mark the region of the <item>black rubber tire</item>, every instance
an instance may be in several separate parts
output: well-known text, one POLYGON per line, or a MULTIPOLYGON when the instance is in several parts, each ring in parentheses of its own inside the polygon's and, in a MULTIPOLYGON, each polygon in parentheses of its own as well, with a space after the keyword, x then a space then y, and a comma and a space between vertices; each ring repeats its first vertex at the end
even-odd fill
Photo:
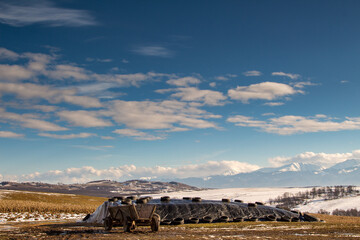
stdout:
POLYGON ((121 204, 126 205, 131 205, 132 204, 132 200, 131 200, 127 198, 123 200, 122 199, 121 204))
POLYGON ((233 219, 233 222, 243 222, 244 220, 244 218, 242 217, 237 217, 233 219))
POLYGON ((255 203, 248 203, 248 207, 252 207, 256 208, 257 206, 257 204, 255 203))
POLYGON ((216 221, 221 222, 229 222, 229 217, 227 216, 222 216, 216 221))
POLYGON ((136 202, 138 204, 144 204, 148 203, 148 199, 146 198, 139 198, 141 199, 137 199, 136 202))
POLYGON ((151 229, 154 233, 155 232, 159 231, 160 221, 160 216, 158 214, 154 214, 151 221, 151 229))
POLYGON ((255 222, 259 221, 258 220, 258 218, 256 217, 252 217, 248 219, 248 221, 255 222))
POLYGON ((187 220, 187 223, 191 224, 195 224, 199 223, 199 219, 194 217, 190 218, 187 220))
POLYGON ((180 225, 184 224, 184 219, 182 218, 175 218, 172 222, 173 225, 180 225))
POLYGON ((163 202, 169 202, 170 201, 170 197, 168 196, 164 196, 160 198, 160 201, 163 202))
POLYGON ((163 225, 170 225, 172 223, 171 220, 163 220, 163 222, 162 220, 160 224, 163 225))
POLYGON ((104 227, 105 231, 109 231, 111 230, 113 226, 113 222, 111 218, 110 217, 106 217, 104 220, 104 227))
POLYGON ((286 222, 291 222, 291 220, 292 218, 285 215, 283 216, 281 216, 281 220, 279 221, 286 222))
POLYGON ((265 217, 266 221, 276 221, 276 219, 277 219, 275 215, 269 214, 271 215, 268 215, 265 217))
POLYGON ((137 198, 139 197, 132 195, 134 196, 130 196, 126 197, 126 199, 135 200, 139 199, 137 198))
POLYGON ((262 205, 266 205, 262 202, 255 202, 258 206, 260 205, 264 206, 262 205))
POLYGON ((235 199, 234 202, 243 203, 243 200, 235 199))
POLYGON ((201 197, 194 197, 193 199, 192 197, 192 202, 201 202, 202 201, 201 197))
POLYGON ((212 223, 213 221, 212 217, 210 216, 204 216, 201 220, 202 223, 212 223))
POLYGON ((191 200, 193 198, 189 197, 183 197, 183 200, 191 200))
POLYGON ((223 197, 222 202, 225 202, 230 203, 231 202, 230 199, 224 198, 223 197))
POLYGON ((115 196, 117 197, 113 197, 117 199, 117 201, 121 201, 125 199, 125 197, 121 196, 115 196))

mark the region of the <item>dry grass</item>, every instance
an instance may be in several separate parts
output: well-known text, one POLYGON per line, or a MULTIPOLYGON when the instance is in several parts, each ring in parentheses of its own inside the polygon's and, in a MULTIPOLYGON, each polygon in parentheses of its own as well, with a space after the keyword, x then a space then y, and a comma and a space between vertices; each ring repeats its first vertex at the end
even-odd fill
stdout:
POLYGON ((2 234, 0 228, 0 239, 24 239, 24 235, 31 239, 31 237, 38 239, 101 239, 112 240, 116 239, 127 240, 137 239, 146 240, 152 240, 207 239, 215 239, 219 240, 236 239, 265 239, 298 240, 307 239, 311 240, 348 239, 360 238, 360 218, 352 217, 345 217, 321 215, 317 215, 319 218, 328 221, 324 223, 320 222, 313 223, 307 222, 297 222, 293 223, 279 222, 252 222, 230 223, 202 224, 198 224, 175 226, 161 226, 160 232, 156 233, 152 233, 149 227, 139 227, 132 233, 124 233, 123 227, 115 227, 109 233, 101 226, 82 225, 78 223, 47 223, 37 224, 21 223, 10 225, 14 228, 2 234))
POLYGON ((106 200, 105 198, 84 196, 79 195, 63 194, 52 194, 33 192, 8 191, 2 194, 2 198, 0 200, 0 213, 19 212, 26 212, 30 213, 34 212, 43 213, 88 213, 92 212, 101 204, 106 200))

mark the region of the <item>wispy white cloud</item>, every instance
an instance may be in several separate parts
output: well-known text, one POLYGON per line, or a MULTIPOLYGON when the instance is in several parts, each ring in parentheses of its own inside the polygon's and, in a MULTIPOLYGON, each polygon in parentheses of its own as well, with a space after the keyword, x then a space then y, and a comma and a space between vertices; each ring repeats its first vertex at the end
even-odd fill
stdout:
POLYGON ((125 101, 118 100, 112 101, 112 105, 109 109, 108 115, 113 117, 114 121, 120 124, 125 124, 128 128, 137 129, 159 129, 168 130, 178 126, 194 128, 218 128, 216 123, 208 121, 205 119, 214 118, 218 118, 219 116, 211 114, 187 103, 173 100, 167 100, 158 102, 150 101, 125 101))
POLYGON ((278 72, 273 72, 272 75, 275 76, 282 76, 287 77, 294 80, 298 79, 300 76, 299 74, 290 73, 278 72))
POLYGON ((216 88, 216 82, 212 82, 208 84, 210 85, 209 86, 214 88, 215 86, 216 88))
POLYGON ((19 138, 24 137, 24 134, 20 134, 8 131, 0 131, 0 138, 19 138))
POLYGON ((133 137, 138 140, 145 140, 150 141, 157 140, 161 140, 165 139, 165 136, 157 136, 144 132, 134 129, 117 129, 112 132, 120 135, 129 137, 133 137))
POLYGON ((235 74, 226 74, 224 75, 223 75, 215 77, 216 80, 225 81, 229 80, 230 78, 234 78, 238 76, 235 74))
POLYGON ((106 59, 98 58, 91 58, 89 57, 85 59, 87 62, 99 62, 104 63, 111 62, 114 60, 110 59, 104 58, 106 59))
POLYGON ((183 101, 194 102, 200 102, 207 105, 218 106, 224 105, 226 102, 224 101, 228 98, 222 94, 224 93, 222 93, 217 91, 209 90, 201 90, 197 88, 193 87, 188 87, 186 88, 178 88, 173 90, 177 92, 171 95, 172 97, 179 98, 183 101))
POLYGON ((10 60, 17 60, 19 58, 19 54, 16 53, 10 50, 3 48, 0 47, 0 60, 5 60, 3 59, 10 60))
POLYGON ((90 133, 86 133, 72 134, 68 134, 60 135, 58 134, 42 133, 37 134, 40 136, 52 138, 59 139, 68 139, 83 138, 87 138, 91 137, 96 136, 96 134, 90 133))
POLYGON ((54 170, 42 173, 37 172, 19 176, 15 176, 16 181, 43 181, 57 183, 57 182, 70 183, 81 183, 99 179, 123 180, 151 178, 151 179, 172 178, 183 178, 196 176, 199 177, 206 177, 210 175, 230 175, 245 172, 250 172, 259 169, 257 165, 236 161, 228 161, 225 160, 221 161, 210 161, 200 164, 194 164, 177 167, 165 167, 161 166, 147 167, 138 167, 134 165, 125 165, 117 167, 112 167, 105 169, 97 169, 90 166, 86 166, 79 168, 70 168, 63 170, 54 170))
POLYGON ((50 102, 50 103, 54 103, 65 102, 86 107, 101 107, 102 105, 98 99, 92 97, 84 96, 76 96, 76 91, 72 89, 55 89, 49 86, 35 84, 29 83, 0 83, 0 94, 14 94, 18 97, 24 99, 44 99, 50 102))
POLYGON ((321 115, 312 116, 308 117, 298 116, 289 115, 276 118, 272 118, 265 120, 257 120, 251 117, 240 115, 230 117, 226 120, 233 123, 237 126, 248 127, 254 127, 266 132, 271 133, 282 135, 287 135, 303 133, 316 132, 328 132, 350 130, 360 130, 360 118, 346 118, 346 120, 340 121, 336 121, 331 118, 325 116, 321 114, 321 115))
POLYGON ((125 87, 132 86, 139 87, 141 83, 143 83, 149 81, 156 81, 161 79, 165 77, 173 77, 176 75, 170 74, 159 73, 153 72, 147 72, 149 73, 144 73, 122 74, 92 74, 92 77, 96 80, 102 82, 112 82, 117 83, 118 87, 125 87))
POLYGON ((195 77, 185 77, 181 78, 171 79, 167 81, 168 84, 177 86, 186 87, 190 85, 195 85, 201 83, 201 80, 195 77))
POLYGON ((93 111, 77 110, 79 111, 61 111, 56 114, 62 118, 62 119, 67 121, 73 125, 75 126, 86 127, 106 127, 114 125, 109 121, 100 118, 100 116, 99 112, 93 111))
POLYGON ((32 78, 35 74, 30 70, 24 67, 16 65, 1 64, 0 67, 0 78, 3 80, 15 81, 27 79, 32 78))
POLYGON ((25 26, 35 24, 43 24, 49 26, 57 27, 61 26, 76 27, 88 26, 97 25, 97 24, 92 15, 88 11, 62 8, 54 6, 50 1, 31 1, 20 2, 16 2, 0 3, 0 23, 9 25, 17 27, 25 26))
POLYGON ((260 76, 263 74, 259 71, 255 70, 253 70, 244 72, 243 71, 243 75, 246 76, 260 76))
POLYGON ((101 139, 107 140, 111 140, 116 139, 114 137, 110 136, 101 136, 101 139))
POLYGON ((274 100, 286 96, 293 95, 301 91, 295 89, 289 85, 281 83, 271 82, 261 82, 263 83, 254 84, 247 86, 238 86, 237 88, 228 90, 228 95, 233 99, 242 101, 244 103, 248 103, 249 100, 253 99, 270 100, 274 100))
POLYGON ((349 159, 360 159, 360 150, 355 150, 349 153, 322 153, 306 152, 293 156, 287 157, 283 156, 279 156, 267 159, 272 166, 277 167, 287 164, 295 163, 295 162, 307 164, 311 164, 318 165, 325 168, 330 167, 335 164, 340 163, 349 159))
POLYGON ((90 72, 86 70, 83 68, 71 65, 59 64, 61 65, 56 65, 54 69, 44 72, 45 75, 51 78, 58 80, 70 79, 81 80, 89 80, 90 78, 90 72))
POLYGON ((138 54, 148 56, 163 57, 165 58, 172 57, 174 53, 166 47, 158 45, 155 45, 151 46, 141 46, 137 47, 132 51, 138 54))
POLYGON ((109 145, 99 146, 83 145, 73 145, 73 147, 77 148, 81 148, 89 150, 102 151, 103 151, 113 148, 113 146, 109 145))
POLYGON ((38 118, 38 117, 32 114, 19 114, 15 113, 7 112, 2 108, 0 108, 0 119, 1 119, 6 122, 14 124, 15 122, 19 123, 22 127, 44 131, 63 131, 68 129, 63 127, 62 127, 53 123, 39 119, 38 118))
POLYGON ((217 80, 224 81, 228 80, 228 78, 224 76, 218 76, 214 78, 217 80))
POLYGON ((290 83, 293 87, 298 88, 300 89, 305 87, 306 86, 311 86, 318 85, 309 81, 306 82, 298 82, 290 83))
POLYGON ((280 106, 285 104, 282 102, 266 102, 268 103, 264 103, 264 105, 271 106, 280 106))

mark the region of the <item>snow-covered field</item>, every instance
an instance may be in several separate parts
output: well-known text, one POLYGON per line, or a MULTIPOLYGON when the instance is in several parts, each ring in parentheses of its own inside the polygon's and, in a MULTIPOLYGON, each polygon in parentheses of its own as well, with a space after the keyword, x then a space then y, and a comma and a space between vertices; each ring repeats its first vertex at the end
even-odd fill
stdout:
POLYGON ((227 188, 223 189, 214 189, 199 191, 195 191, 187 192, 189 191, 181 192, 176 192, 157 194, 151 195, 155 198, 158 198, 162 196, 170 196, 171 198, 175 198, 182 199, 182 197, 200 197, 207 200, 220 200, 223 198, 228 198, 233 200, 238 199, 242 200, 245 202, 253 202, 257 201, 266 202, 271 198, 274 198, 279 196, 286 192, 293 193, 293 194, 298 192, 303 191, 311 190, 311 188, 227 188))
MULTIPOLYGON (((220 200, 223 198, 228 198, 232 200, 239 199, 245 202, 253 202, 258 201, 262 202, 267 203, 270 198, 274 199, 275 198, 282 195, 287 192, 293 194, 300 192, 311 191, 312 187, 308 188, 237 188, 217 189, 205 190, 201 191, 181 192, 175 192, 159 194, 151 195, 155 198, 158 198, 162 196, 169 196, 173 198, 181 199, 183 197, 201 197, 202 199, 213 200, 220 200)), ((303 212, 317 213, 321 208, 331 213, 333 210, 338 209, 346 210, 354 208, 360 209, 360 196, 354 196, 352 197, 347 197, 339 199, 331 200, 317 199, 310 201, 305 205, 301 205, 295 208, 303 212)))
POLYGON ((0 225, 1 223, 14 222, 22 222, 43 221, 47 221, 66 220, 78 220, 82 219, 87 215, 85 214, 79 214, 61 213, 57 214, 45 213, 28 213, 24 212, 26 213, 0 213, 0 225))
POLYGON ((329 200, 326 201, 322 199, 316 200, 315 200, 304 205, 299 206, 297 209, 303 212, 307 212, 316 213, 321 209, 323 209, 331 213, 332 211, 336 209, 347 210, 355 208, 359 210, 360 210, 360 196, 356 196, 352 197, 347 197, 339 199, 329 200))

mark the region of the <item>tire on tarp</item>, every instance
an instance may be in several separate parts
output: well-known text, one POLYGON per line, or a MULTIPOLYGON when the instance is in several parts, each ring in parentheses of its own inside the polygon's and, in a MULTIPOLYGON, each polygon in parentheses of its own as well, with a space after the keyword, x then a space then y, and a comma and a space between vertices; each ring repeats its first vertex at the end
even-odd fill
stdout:
POLYGON ((192 202, 201 202, 202 201, 201 197, 194 197, 193 199, 192 197, 192 202))
POLYGON ((213 221, 212 217, 210 216, 204 216, 201 220, 202 223, 212 223, 213 221))
POLYGON ((190 224, 195 224, 199 223, 199 219, 194 217, 192 217, 188 219, 187 220, 186 222, 190 224))
POLYGON ((160 198, 160 201, 163 202, 169 202, 170 201, 170 197, 168 196, 164 196, 160 198))
POLYGON ((243 222, 244 220, 244 218, 242 217, 235 217, 234 219, 233 217, 233 222, 243 222))
POLYGON ((162 220, 160 224, 163 225, 169 225, 173 222, 170 220, 163 220, 163 222, 162 220))
POLYGON ((219 222, 229 222, 229 217, 227 216, 222 216, 216 220, 219 222))
POLYGON ((180 225, 184 224, 184 219, 179 217, 180 218, 175 218, 172 222, 173 225, 180 225))

